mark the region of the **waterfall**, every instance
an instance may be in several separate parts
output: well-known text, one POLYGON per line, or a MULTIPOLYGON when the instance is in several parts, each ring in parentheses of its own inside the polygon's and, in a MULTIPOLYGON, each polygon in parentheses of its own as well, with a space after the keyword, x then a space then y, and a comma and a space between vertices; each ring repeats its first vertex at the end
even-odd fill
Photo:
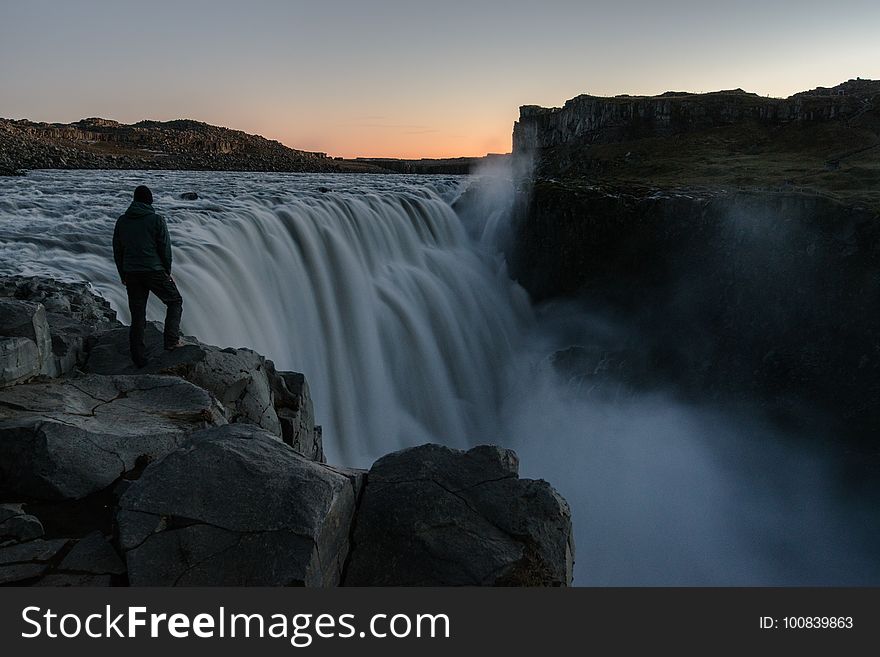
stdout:
MULTIPOLYGON (((311 388, 329 459, 347 464, 366 465, 375 457, 401 447, 433 441, 459 446, 495 439, 506 368, 530 313, 525 294, 481 258, 449 203, 462 179, 412 181, 396 176, 381 180, 352 177, 341 181, 313 176, 154 173, 136 176, 158 191, 154 207, 167 217, 174 247, 174 276, 184 298, 183 332, 213 345, 250 347, 274 360, 278 368, 305 372, 311 388), (205 198, 184 203, 176 196, 190 187, 196 188, 205 198)), ((90 280, 128 322, 125 294, 113 267, 110 240, 114 220, 127 206, 126 195, 136 181, 132 173, 34 173, 27 181, 36 188, 6 196, 0 210, 30 219, 4 228, 5 271, 45 272, 90 280)), ((150 319, 161 319, 164 311, 154 299, 147 312, 150 319)))
MULTIPOLYGON (((608 399, 573 388, 554 371, 549 355, 573 344, 615 346, 631 328, 573 302, 532 308, 523 290, 509 279, 498 248, 511 238, 509 211, 513 189, 509 176, 481 185, 482 193, 463 192, 470 178, 448 177, 105 171, 36 171, 23 178, 0 178, 0 273, 42 274, 90 281, 128 321, 125 294, 112 262, 111 239, 114 220, 127 206, 134 186, 146 182, 154 191, 156 209, 167 217, 174 245, 174 275, 184 297, 183 330, 207 343, 256 349, 281 367, 307 374, 330 462, 367 467, 376 457, 402 447, 432 441, 460 447, 493 442, 517 449, 522 476, 547 478, 571 504, 577 548, 575 583, 607 585, 747 585, 862 584, 879 582, 875 503, 847 492, 832 461, 748 411, 684 402, 662 388, 608 399), (179 194, 196 190, 199 200, 182 201, 179 194)), ((147 313, 160 320, 164 310, 153 300, 147 313)))

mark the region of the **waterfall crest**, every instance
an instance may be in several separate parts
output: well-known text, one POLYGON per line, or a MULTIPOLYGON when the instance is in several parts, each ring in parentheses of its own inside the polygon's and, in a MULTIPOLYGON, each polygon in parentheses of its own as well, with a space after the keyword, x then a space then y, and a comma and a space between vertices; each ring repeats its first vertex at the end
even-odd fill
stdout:
MULTIPOLYGON (((363 465, 389 450, 433 440, 459 446, 495 438, 506 366, 530 315, 526 295, 501 273, 493 272, 479 255, 447 200, 455 193, 461 179, 409 182, 393 176, 383 188, 357 179, 340 191, 321 192, 315 176, 288 176, 281 182, 251 177, 251 189, 243 189, 247 174, 211 183, 212 193, 199 201, 182 203, 159 172, 150 186, 164 191, 154 205, 168 220, 174 246, 174 276, 184 298, 183 331, 213 345, 250 347, 274 360, 279 368, 303 371, 309 380, 330 460, 363 465)), ((88 189, 72 189, 79 203, 30 195, 16 211, 23 214, 28 204, 39 206, 27 231, 0 235, 22 269, 87 278, 110 300, 124 321, 128 321, 124 288, 117 283, 109 242, 115 217, 127 206, 124 198, 115 204, 88 189)), ((161 320, 162 308, 152 300, 148 317, 161 320)), ((121 187, 119 179, 105 182, 113 190, 121 187)), ((99 188, 101 183, 91 179, 82 183, 99 188)))

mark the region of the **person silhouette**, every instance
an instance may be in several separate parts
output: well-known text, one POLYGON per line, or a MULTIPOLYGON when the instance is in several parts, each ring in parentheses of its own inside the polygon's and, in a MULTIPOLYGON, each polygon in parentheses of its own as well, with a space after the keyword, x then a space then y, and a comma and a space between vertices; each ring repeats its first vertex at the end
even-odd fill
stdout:
POLYGON ((151 291, 167 306, 164 328, 164 348, 171 351, 185 344, 179 339, 183 300, 171 274, 172 260, 172 244, 165 219, 154 211, 152 191, 145 185, 140 185, 134 191, 133 200, 126 212, 116 220, 113 237, 113 250, 115 263, 121 280, 126 287, 131 320, 129 339, 132 362, 140 369, 148 363, 144 341, 147 302, 151 291))

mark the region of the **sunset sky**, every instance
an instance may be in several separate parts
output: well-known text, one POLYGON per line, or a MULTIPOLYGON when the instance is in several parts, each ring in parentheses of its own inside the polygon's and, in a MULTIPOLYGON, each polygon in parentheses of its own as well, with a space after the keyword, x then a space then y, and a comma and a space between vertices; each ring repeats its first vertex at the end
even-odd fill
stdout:
POLYGON ((651 94, 671 90, 706 91, 738 87, 775 97, 855 77, 880 78, 880 1, 687 1, 609 0, 605 2, 549 0, 469 1, 325 0, 318 2, 267 0, 84 1, 0 0, 0 113, 1 117, 63 122, 98 116, 128 123, 144 119, 192 118, 266 136, 292 147, 345 156, 441 157, 510 151, 512 125, 522 104, 557 106, 577 94, 651 94))

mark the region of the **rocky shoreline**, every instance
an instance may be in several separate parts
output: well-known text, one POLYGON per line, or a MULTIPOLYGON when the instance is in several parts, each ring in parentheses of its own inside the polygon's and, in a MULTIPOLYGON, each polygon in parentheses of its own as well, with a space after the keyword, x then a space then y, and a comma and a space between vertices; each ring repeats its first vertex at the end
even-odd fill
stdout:
POLYGON ((162 351, 159 326, 150 325, 147 335, 150 365, 137 371, 127 357, 127 331, 108 304, 84 283, 66 283, 43 278, 3 277, 0 286, 0 584, 66 586, 151 585, 297 585, 302 586, 451 585, 567 586, 571 583, 574 554, 569 506, 547 482, 519 479, 517 455, 498 446, 480 446, 465 452, 430 444, 386 455, 367 471, 327 465, 306 379, 301 373, 277 371, 272 361, 248 349, 222 349, 188 338, 188 345, 173 352, 162 351))

